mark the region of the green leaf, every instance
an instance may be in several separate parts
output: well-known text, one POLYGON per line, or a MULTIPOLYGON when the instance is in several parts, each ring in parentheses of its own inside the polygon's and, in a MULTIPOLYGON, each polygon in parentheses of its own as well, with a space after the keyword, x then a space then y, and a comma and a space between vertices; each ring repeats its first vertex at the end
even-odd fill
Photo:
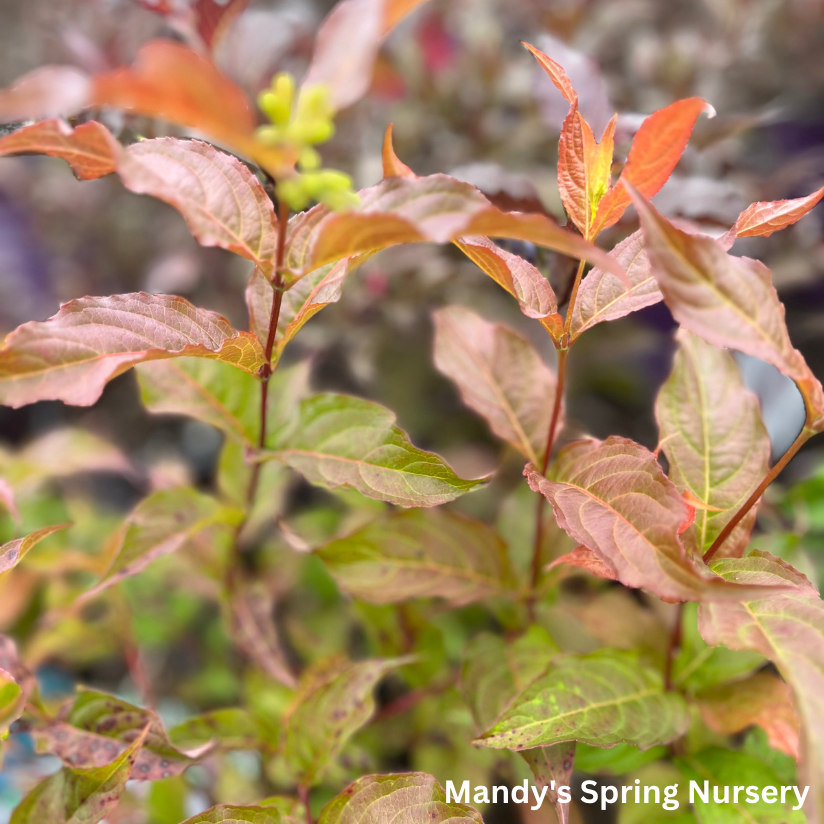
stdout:
POLYGON ((170 729, 168 734, 171 742, 178 748, 189 749, 212 743, 221 750, 242 750, 259 749, 274 740, 274 731, 268 729, 266 725, 247 710, 237 707, 231 707, 211 711, 194 717, 170 729))
POLYGON ((824 605, 815 589, 806 578, 785 562, 766 553, 756 551, 742 559, 721 559, 712 566, 725 579, 763 585, 783 584, 794 587, 795 591, 736 604, 714 605, 703 604, 699 611, 699 626, 703 637, 710 645, 723 644, 731 648, 755 650, 772 661, 793 692, 794 706, 802 725, 802 753, 799 773, 801 784, 812 787, 806 805, 811 821, 824 809, 824 707, 820 701, 824 691, 824 605))
POLYGON ((494 530, 482 523, 443 509, 397 511, 386 515, 349 536, 332 542, 316 551, 340 587, 354 597, 373 603, 396 603, 415 598, 438 597, 456 606, 477 601, 515 587, 514 576, 509 564, 506 546, 494 530))
POLYGON ((144 741, 145 730, 130 746, 111 762, 97 767, 87 768, 64 768, 37 785, 23 800, 12 813, 9 824, 96 824, 108 815, 118 804, 144 741))
POLYGON ((474 743, 498 749, 521 750, 569 741, 579 741, 596 746, 607 747, 621 743, 631 743, 643 749, 672 741, 684 733, 689 722, 685 703, 679 695, 665 692, 660 672, 642 663, 635 654, 604 650, 585 656, 566 655, 555 658, 545 673, 537 679, 514 701, 495 725, 474 743))
POLYGON ((378 660, 350 663, 333 660, 324 662, 309 670, 303 678, 294 704, 288 713, 284 738, 284 752, 287 763, 297 783, 309 786, 314 785, 335 759, 351 736, 369 721, 374 710, 373 689, 385 674, 399 665, 402 660, 378 660))
POLYGON ((151 781, 178 775, 213 749, 213 744, 208 742, 192 750, 184 751, 173 746, 158 715, 152 711, 140 708, 111 695, 93 690, 81 690, 69 709, 58 719, 33 729, 38 751, 56 755, 66 764, 73 767, 98 768, 123 751, 146 731, 144 746, 134 760, 131 779, 151 781))
POLYGON ((479 813, 471 807, 453 802, 447 803, 444 790, 434 777, 423 773, 407 773, 398 775, 378 775, 366 776, 353 783, 323 808, 317 824, 446 824, 469 824, 483 824, 479 813))
POLYGON ((243 512, 239 509, 223 505, 213 497, 200 493, 189 487, 175 487, 154 493, 140 503, 127 519, 117 554, 111 566, 100 582, 84 596, 89 597, 118 582, 141 571, 155 559, 179 550, 207 528, 215 526, 231 527, 241 522, 243 512))
MULTIPOLYGON (((770 439, 762 422, 758 398, 746 388, 732 355, 711 345, 683 329, 677 335, 679 346, 671 374, 658 395, 656 413, 660 428, 660 442, 670 464, 669 476, 680 492, 688 491, 710 509, 697 508, 694 521, 680 537, 689 551, 702 555, 769 471, 770 439)), ((725 555, 736 556, 743 554, 758 512, 754 506, 722 547, 725 555)))
POLYGON ((552 803, 560 824, 568 824, 569 818, 569 803, 563 803, 559 801, 559 795, 556 787, 571 786, 576 748, 575 742, 567 742, 547 747, 539 747, 522 751, 521 755, 529 766, 539 787, 546 787, 548 800, 552 803))
POLYGON ((0 546, 0 574, 8 571, 18 564, 28 551, 45 538, 58 531, 66 528, 68 524, 47 527, 33 532, 22 538, 17 539, 0 546))
POLYGON ((451 500, 480 485, 485 479, 463 480, 437 455, 419 450, 410 443, 408 436, 396 426, 394 414, 382 406, 362 399, 333 394, 320 394, 302 402, 296 431, 269 454, 300 472, 312 483, 334 489, 343 486, 351 487, 368 497, 403 506, 436 506, 451 500))
POLYGON ((679 770, 670 763, 659 761, 647 765, 627 776, 623 781, 624 787, 634 785, 638 780, 639 802, 635 802, 633 790, 629 795, 628 803, 622 803, 618 808, 618 824, 695 824, 695 820, 689 812, 689 797, 688 786, 683 783, 679 770), (671 802, 677 803, 677 809, 664 809, 662 805, 668 798, 667 788, 673 786, 677 788, 673 798, 670 791, 671 802), (647 787, 658 789, 658 803, 654 791, 649 794, 649 802, 645 803, 645 792, 647 787))
POLYGON ((244 807, 225 805, 218 805, 208 810, 187 820, 181 824, 281 824, 284 820, 277 809, 267 809, 257 806, 250 806, 244 807))
POLYGON ((15 720, 20 717, 25 706, 26 696, 23 690, 10 673, 0 668, 0 736, 4 733, 15 720))
POLYGON ((641 750, 636 746, 625 744, 619 744, 609 748, 601 748, 579 743, 576 750, 575 766, 577 770, 586 773, 620 776, 666 757, 670 751, 663 746, 655 746, 645 750, 641 750))
POLYGON ((695 693, 734 681, 744 679, 765 665, 764 656, 752 650, 733 650, 723 646, 709 646, 701 636, 698 627, 698 604, 685 604, 684 609, 680 650, 674 662, 672 679, 675 686, 690 693, 695 693))
MULTIPOLYGON (((787 805, 780 802, 781 781, 772 769, 759 760, 743 753, 718 748, 714 748, 676 759, 676 763, 686 780, 697 783, 703 794, 705 787, 709 789, 708 802, 704 803, 700 797, 694 795, 694 811, 699 824, 806 824, 807 819, 803 810, 792 811, 792 807, 798 804, 795 794, 790 792, 787 805), (758 788, 759 801, 753 803, 749 802, 742 788, 737 802, 733 799, 735 786, 758 788), (768 803, 761 799, 761 790, 766 787, 779 787, 778 802, 768 803), (715 787, 719 787, 719 798, 728 799, 728 803, 715 803, 713 793, 715 787)), ((809 795, 804 807, 810 808, 809 795)))
POLYGON ((513 641, 509 641, 498 635, 483 633, 476 637, 466 646, 461 674, 461 690, 480 730, 490 729, 518 696, 546 670, 552 659, 558 652, 558 648, 544 629, 534 624, 522 635, 513 641))
POLYGON ((258 806, 273 810, 279 812, 281 824, 302 824, 306 821, 304 805, 297 799, 285 796, 273 796, 258 802, 258 806))

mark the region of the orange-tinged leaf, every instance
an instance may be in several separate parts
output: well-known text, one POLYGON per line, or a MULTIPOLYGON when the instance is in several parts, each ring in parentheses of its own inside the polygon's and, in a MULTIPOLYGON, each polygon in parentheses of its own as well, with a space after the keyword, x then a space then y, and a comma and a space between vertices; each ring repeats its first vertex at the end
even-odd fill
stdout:
POLYGON ((89 106, 92 92, 92 81, 88 74, 77 68, 68 66, 48 65, 34 70, 22 76, 10 87, 0 90, 0 122, 35 120, 73 115, 89 106))
POLYGON ((760 726, 766 733, 770 745, 795 759, 799 759, 799 721, 792 704, 790 689, 787 684, 772 672, 760 672, 746 680, 713 688, 698 694, 696 700, 705 723, 713 730, 723 735, 735 735, 752 726, 760 726))
POLYGON ((756 590, 733 586, 716 575, 700 560, 689 557, 677 533, 687 516, 687 505, 675 487, 664 475, 654 455, 638 444, 625 438, 611 437, 605 441, 587 440, 574 442, 560 451, 551 478, 545 478, 532 466, 527 466, 525 474, 533 490, 545 495, 552 505, 558 524, 574 539, 595 553, 623 584, 648 590, 666 600, 739 600, 753 595, 756 590))
POLYGON ((621 183, 629 182, 648 199, 658 192, 670 176, 683 153, 698 117, 704 112, 714 116, 714 110, 701 98, 688 98, 674 103, 650 115, 642 124, 634 138, 619 181, 601 200, 594 219, 593 236, 617 222, 631 201, 628 193, 621 183))
POLYGON ((663 300, 656 278, 651 273, 649 259, 644 247, 643 233, 639 230, 618 244, 611 253, 625 271, 630 283, 629 290, 618 277, 599 268, 592 269, 582 281, 575 304, 572 309, 571 336, 572 342, 585 331, 602 322, 615 320, 663 300))
POLYGON ((95 179, 115 171, 121 146, 104 126, 94 121, 83 124, 74 129, 60 118, 42 121, 15 131, 0 140, 0 156, 23 154, 41 154, 60 158, 68 162, 77 177, 83 180, 95 179))
MULTIPOLYGON (((682 328, 678 334, 679 349, 676 354, 672 373, 661 389, 656 405, 662 448, 668 458, 670 478, 679 490, 689 494, 689 499, 699 501, 694 522, 683 534, 682 541, 693 554, 703 555, 721 531, 769 471, 770 439, 762 422, 758 399, 745 386, 736 363, 729 352, 716 348, 682 328)), ((725 554, 735 556, 744 554, 757 512, 754 506, 724 545, 725 554)))
POLYGON ((585 546, 580 546, 558 558, 546 567, 547 571, 551 570, 560 566, 566 565, 582 569, 597 577, 612 580, 618 580, 615 570, 596 553, 585 546))
POLYGON ((383 174, 385 178, 396 177, 403 177, 412 179, 417 177, 413 170, 399 159, 395 152, 393 144, 393 124, 390 123, 385 133, 384 141, 382 151, 383 174))
POLYGON ((0 546, 0 575, 16 566, 29 550, 42 540, 58 531, 66 528, 69 524, 62 524, 43 528, 31 533, 22 538, 17 539, 0 546))
POLYGON ((219 246, 254 262, 270 279, 273 275, 277 243, 277 224, 272 202, 251 170, 236 158, 200 141, 161 138, 134 143, 123 152, 118 168, 121 179, 130 191, 155 197, 165 201, 181 212, 194 236, 203 246, 219 246))
POLYGON ((824 389, 799 352, 792 347, 784 317, 784 309, 772 284, 769 270, 760 262, 728 254, 722 245, 710 237, 683 232, 666 219, 637 191, 633 191, 633 199, 640 216, 653 271, 665 300, 677 321, 695 334, 716 346, 738 350, 767 361, 796 382, 805 400, 808 415, 807 426, 815 431, 824 430, 824 389))
POLYGON ((87 297, 64 304, 58 313, 47 321, 26 323, 7 336, 0 351, 0 404, 17 407, 43 400, 60 400, 68 404, 88 406, 98 399, 106 383, 138 363, 150 360, 181 356, 208 357, 229 363, 255 375, 265 359, 262 346, 253 334, 235 331, 219 314, 196 308, 183 298, 135 293, 109 297, 87 297))
POLYGON ((553 83, 571 105, 577 103, 578 97, 565 71, 558 63, 536 48, 521 40, 523 46, 535 56, 539 63, 553 83))
POLYGON ((809 821, 817 821, 824 806, 824 639, 824 604, 814 586, 800 573, 784 561, 767 553, 756 551, 743 559, 721 559, 712 564, 713 569, 729 581, 766 586, 788 584, 796 588, 796 592, 746 600, 737 604, 702 604, 699 609, 699 627, 705 642, 714 646, 720 644, 734 650, 754 650, 771 660, 792 690, 794 707, 801 724, 801 756, 799 774, 800 784, 811 787, 804 809, 809 821))
POLYGON ((456 383, 466 404, 486 419, 495 434, 512 444, 531 462, 538 463, 544 451, 557 382, 554 374, 528 342, 505 326, 488 322, 464 307, 454 306, 439 310, 434 314, 435 328, 434 358, 437 369, 456 383))
POLYGON ((768 236, 775 232, 793 224, 812 210, 824 196, 824 186, 816 191, 805 197, 788 200, 755 203, 742 212, 731 231, 738 237, 768 236))

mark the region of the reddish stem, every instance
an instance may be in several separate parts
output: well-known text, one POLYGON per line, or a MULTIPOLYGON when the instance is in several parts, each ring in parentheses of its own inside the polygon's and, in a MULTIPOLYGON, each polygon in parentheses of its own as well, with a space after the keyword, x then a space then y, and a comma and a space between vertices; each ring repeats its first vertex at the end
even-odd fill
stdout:
POLYGON ((675 622, 668 646, 666 659, 665 672, 665 689, 669 691, 672 687, 672 678, 674 663, 682 641, 684 604, 680 603, 677 608, 675 622))

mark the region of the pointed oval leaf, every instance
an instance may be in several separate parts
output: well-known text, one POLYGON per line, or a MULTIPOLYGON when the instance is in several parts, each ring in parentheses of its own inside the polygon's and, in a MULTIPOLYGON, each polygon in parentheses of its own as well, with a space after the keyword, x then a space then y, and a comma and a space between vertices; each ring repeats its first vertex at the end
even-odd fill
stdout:
POLYGON ((79 179, 84 180, 96 179, 116 171, 118 158, 123 148, 103 125, 95 121, 82 124, 74 129, 63 120, 52 119, 42 121, 15 131, 0 140, 0 156, 24 154, 39 154, 60 158, 66 161, 79 179))
POLYGON ((601 322, 615 320, 663 300, 658 283, 651 271, 649 259, 644 247, 643 233, 639 230, 618 244, 611 253, 626 272, 630 285, 630 289, 616 276, 599 268, 592 269, 582 281, 575 304, 572 308, 571 337, 573 341, 581 334, 601 322))
POLYGON ((679 537, 679 531, 687 516, 687 506, 675 487, 665 476, 654 455, 634 441, 611 436, 605 441, 588 440, 575 442, 560 450, 551 479, 544 478, 534 467, 527 466, 525 473, 533 490, 545 495, 552 505, 559 524, 574 539, 593 551, 621 582, 628 586, 648 589, 663 599, 675 601, 690 600, 739 599, 753 592, 726 582, 697 559, 689 557, 679 537))
POLYGON ((265 359, 262 347, 254 334, 236 331, 219 314, 196 308, 184 299, 171 296, 135 293, 108 297, 87 297, 64 304, 58 313, 47 321, 24 324, 7 336, 0 351, 0 404, 17 407, 43 400, 60 400, 65 403, 82 406, 92 405, 100 396, 106 383, 140 362, 182 356, 204 357, 224 361, 255 375, 265 359))
POLYGON ((805 806, 811 821, 824 809, 824 706, 821 701, 824 690, 824 603, 807 579, 785 562, 767 553, 755 551, 743 559, 719 559, 711 566, 725 579, 736 582, 761 585, 789 584, 797 588, 797 592, 726 604, 702 604, 699 611, 699 627, 704 638, 709 645, 722 644, 734 650, 754 650, 772 661, 793 692, 794 705, 802 727, 801 783, 811 785, 810 795, 805 806))
MULTIPOLYGON (((680 537, 692 554, 703 555, 720 532, 769 471, 770 439, 762 422, 758 398, 746 388, 737 366, 730 353, 720 350, 682 329, 677 336, 679 347, 670 376, 661 389, 656 404, 656 415, 660 428, 660 442, 670 464, 669 476, 681 493, 687 491, 708 507, 697 509, 694 522, 680 537)), ((724 553, 735 556, 744 553, 757 513, 754 506, 724 545, 724 553)))
POLYGON ((9 824, 96 824, 106 817, 118 804, 141 750, 146 734, 145 729, 121 754, 98 767, 72 769, 64 768, 37 785, 12 812, 9 824))
POLYGON ((300 472, 312 483, 332 488, 348 485, 368 497, 403 506, 436 506, 453 499, 483 483, 485 479, 465 480, 458 477, 441 457, 414 448, 404 432, 395 426, 395 415, 384 407, 361 399, 328 393, 309 398, 301 403, 296 430, 270 454, 300 472))
POLYGON ((488 322, 464 307, 452 306, 435 312, 434 362, 439 371, 456 383, 466 405, 486 419, 494 433, 510 443, 530 461, 538 465, 544 451, 557 385, 556 377, 526 340, 505 326, 488 322))
POLYGON ((514 701, 495 725, 474 743, 483 746, 517 751, 572 741, 580 741, 594 746, 607 747, 622 743, 630 743, 642 749, 672 741, 684 733, 688 725, 687 707, 681 695, 665 691, 660 672, 642 663, 635 654, 605 650, 586 656, 560 656, 514 701))
POLYGON ((575 742, 567 742, 547 747, 539 747, 522 751, 521 755, 529 766, 536 780, 538 787, 547 787, 547 797, 553 805, 560 824, 568 824, 570 814, 569 809, 571 804, 559 801, 559 793, 556 788, 563 786, 571 786, 576 748, 575 742))
POLYGON ((715 114, 714 109, 700 98, 688 98, 674 103, 657 111, 645 119, 634 138, 625 164, 618 182, 600 201, 594 220, 593 236, 617 222, 631 201, 623 182, 629 183, 640 191, 648 199, 658 192, 673 172, 687 144, 698 117, 705 112, 711 117, 715 114))
POLYGON ((117 553, 109 569, 99 583, 83 596, 88 598, 113 585, 143 570, 150 563, 160 557, 178 551, 198 534, 211 527, 218 526, 232 527, 241 522, 243 514, 241 510, 221 504, 217 499, 188 487, 176 487, 157 491, 142 501, 127 518, 117 553))
POLYGON ((741 213, 731 231, 738 237, 769 236, 773 233, 793 224, 810 212, 824 196, 824 186, 807 196, 795 199, 767 202, 758 202, 753 204, 741 213))
POLYGON ((400 160, 395 152, 393 144, 393 125, 391 122, 386 130, 382 150, 382 162, 384 178, 399 177, 403 177, 413 179, 418 177, 412 169, 400 160))
POLYGON ((168 730, 170 739, 177 748, 194 748, 213 742, 220 751, 263 749, 271 731, 250 712, 238 707, 229 707, 200 714, 168 730))
POLYGON ((38 120, 73 115, 89 105, 92 92, 92 83, 88 74, 77 68, 68 66, 48 65, 36 69, 22 76, 10 87, 0 90, 0 122, 38 120))
POLYGON ((397 775, 372 775, 361 778, 352 784, 325 806, 321 812, 318 824, 448 824, 483 824, 480 814, 471 807, 455 802, 447 802, 444 790, 434 777, 423 773, 406 773, 397 775))
POLYGON ((808 413, 807 425, 817 431, 824 427, 824 390, 798 351, 792 347, 784 318, 784 309, 772 284, 769 270, 760 262, 730 255, 719 242, 707 236, 689 234, 680 230, 667 220, 637 191, 633 191, 633 199, 640 216, 653 271, 666 301, 676 320, 691 331, 716 346, 738 350, 767 361, 796 382, 805 400, 808 413))
POLYGON ((377 660, 349 663, 334 660, 322 663, 309 670, 304 676, 294 703, 287 715, 283 750, 287 764, 298 784, 313 786, 339 754, 350 737, 369 721, 374 711, 373 689, 386 674, 404 661, 399 660, 377 660))
POLYGON ((570 80, 562 66, 538 49, 522 40, 521 43, 536 59, 556 87, 570 104, 576 103, 578 99, 578 95, 573 88, 570 80))
POLYGON ((277 223, 271 200, 251 170, 237 159, 204 142, 166 137, 141 141, 128 147, 121 156, 117 170, 126 188, 135 193, 149 195, 169 203, 183 215, 193 235, 201 245, 227 249, 255 263, 270 279, 273 275, 277 241, 277 223))
POLYGON ((44 528, 31 533, 22 538, 17 539, 0 546, 0 574, 8 571, 18 564, 28 551, 45 538, 58 531, 66 528, 69 524, 63 524, 44 528))
POLYGON ((533 624, 528 630, 513 641, 509 641, 498 635, 483 633, 475 637, 467 646, 464 652, 460 683, 462 693, 471 710, 479 731, 491 728, 509 707, 547 668, 559 650, 544 629, 533 624))
POLYGON ((352 596, 371 603, 397 603, 416 598, 442 598, 456 606, 478 601, 515 588, 515 582, 504 542, 491 528, 482 523, 448 511, 433 509, 391 513, 347 537, 334 541, 319 549, 317 553, 341 588, 352 596))
POLYGON ((282 824, 283 819, 279 811, 261 807, 222 805, 217 805, 202 813, 187 819, 181 824, 282 824))

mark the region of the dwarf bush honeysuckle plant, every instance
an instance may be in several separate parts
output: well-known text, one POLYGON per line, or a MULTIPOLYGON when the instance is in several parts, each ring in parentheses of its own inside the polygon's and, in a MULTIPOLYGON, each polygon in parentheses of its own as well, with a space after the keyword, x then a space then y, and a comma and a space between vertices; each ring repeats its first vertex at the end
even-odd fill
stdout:
POLYGON ((49 484, 82 471, 135 472, 119 449, 82 429, 60 430, 0 458, 0 494, 9 541, 0 547, 0 576, 45 591, 42 619, 23 623, 18 637, 0 636, 0 730, 5 741, 25 732, 64 766, 29 790, 12 815, 12 824, 94 824, 99 821, 411 824, 480 820, 485 796, 447 797, 444 783, 518 783, 530 774, 561 822, 569 821, 570 805, 557 790, 577 772, 664 786, 691 779, 761 787, 797 783, 811 787, 802 812, 785 803, 683 809, 685 821, 819 821, 824 803, 824 608, 815 587, 787 562, 750 546, 759 497, 805 441, 824 428, 824 390, 790 342, 782 308, 764 265, 729 253, 735 238, 769 234, 799 220, 824 196, 824 189, 798 200, 753 204, 720 239, 668 221, 649 202, 677 165, 705 101, 680 100, 645 119, 617 179, 613 175, 615 118, 597 142, 561 66, 527 46, 571 105, 560 137, 558 182, 570 229, 542 215, 502 211, 473 187, 445 174, 418 176, 393 152, 391 126, 383 146, 384 180, 356 194, 345 174, 324 168, 319 148, 334 134, 334 114, 366 93, 381 39, 416 2, 343 0, 322 24, 310 68, 301 86, 280 73, 254 104, 204 53, 165 39, 146 43, 132 65, 94 76, 55 65, 33 72, 0 94, 0 117, 32 121, 0 140, 0 155, 45 154, 65 159, 84 181, 115 173, 129 191, 162 199, 181 213, 199 244, 225 248, 250 262, 247 332, 177 296, 138 294, 77 298, 46 321, 26 323, 8 335, 0 352, 0 403, 15 408, 45 400, 90 407, 113 378, 134 367, 148 411, 195 418, 225 436, 213 489, 158 482, 120 523, 75 507, 73 526, 57 521, 20 528, 59 506, 42 504, 49 484), (434 361, 493 433, 523 455, 529 494, 528 559, 493 526, 444 506, 487 480, 462 478, 438 455, 416 448, 388 409, 362 398, 310 391, 309 363, 283 363, 283 353, 309 319, 340 297, 345 280, 370 256, 393 245, 421 242, 454 245, 517 300, 523 314, 543 325, 558 352, 555 371, 520 334, 456 305, 435 312, 434 361), (663 300, 680 325, 673 367, 657 398, 659 453, 622 437, 562 441, 567 360, 584 331, 663 300), (190 719, 170 726, 140 646, 148 624, 170 645, 201 634, 231 672, 233 703, 167 688, 193 708, 190 719), (767 360, 797 384, 807 407, 806 424, 791 449, 773 466, 757 399, 746 389, 729 349, 767 360), (125 657, 140 703, 84 685, 65 703, 48 697, 33 672, 60 653, 85 662, 117 653, 125 657), (528 241, 580 260, 564 313, 543 273, 490 238, 528 241), (122 143, 101 123, 76 116, 106 108, 170 123, 200 139, 165 137, 122 143), (294 515, 284 491, 298 477, 329 491, 335 507, 294 515), (608 253, 595 242, 633 203, 642 226, 608 253), (238 775, 236 751, 256 751, 260 768, 252 779, 238 775), (186 807, 195 791, 215 806, 192 817, 186 807), (219 607, 213 623, 203 603, 219 607))

